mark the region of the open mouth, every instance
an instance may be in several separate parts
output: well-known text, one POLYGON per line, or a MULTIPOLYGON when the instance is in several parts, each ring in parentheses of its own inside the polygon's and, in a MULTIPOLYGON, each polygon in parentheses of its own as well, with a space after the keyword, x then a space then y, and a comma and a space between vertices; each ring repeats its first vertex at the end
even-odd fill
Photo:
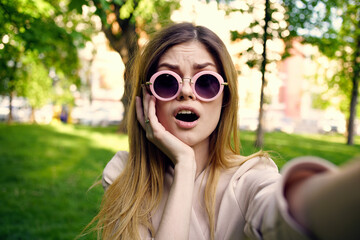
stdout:
POLYGON ((199 119, 199 116, 193 112, 189 110, 183 110, 179 111, 176 115, 175 118, 181 121, 188 122, 193 122, 199 119))

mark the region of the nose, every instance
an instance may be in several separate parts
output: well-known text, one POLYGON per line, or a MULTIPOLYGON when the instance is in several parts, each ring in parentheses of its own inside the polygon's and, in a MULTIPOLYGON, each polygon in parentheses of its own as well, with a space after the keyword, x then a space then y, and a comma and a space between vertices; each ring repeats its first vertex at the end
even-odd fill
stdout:
POLYGON ((195 94, 193 92, 191 84, 191 78, 184 78, 182 82, 182 86, 179 95, 177 96, 177 100, 189 100, 187 99, 195 100, 196 98, 195 94))

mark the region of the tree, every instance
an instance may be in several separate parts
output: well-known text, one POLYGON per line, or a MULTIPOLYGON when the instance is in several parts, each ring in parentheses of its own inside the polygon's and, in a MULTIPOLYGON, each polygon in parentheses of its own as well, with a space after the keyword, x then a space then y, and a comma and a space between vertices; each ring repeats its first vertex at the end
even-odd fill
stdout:
POLYGON ((320 51, 329 58, 337 60, 339 63, 333 78, 328 82, 329 87, 338 87, 339 93, 343 93, 349 105, 348 109, 347 138, 347 145, 354 145, 354 124, 358 102, 360 70, 360 2, 355 0, 314 0, 302 1, 282 0, 283 3, 287 10, 289 28, 291 36, 301 36, 304 42, 317 46, 320 51))
POLYGON ((275 1, 267 0, 263 0, 259 1, 249 1, 239 9, 230 8, 228 11, 239 11, 251 15, 253 19, 247 29, 242 32, 236 31, 231 32, 232 41, 239 39, 245 39, 251 42, 250 46, 245 53, 240 54, 247 58, 247 65, 252 68, 255 67, 261 72, 261 80, 260 99, 257 131, 255 145, 257 147, 262 147, 264 143, 264 108, 265 90, 267 83, 267 74, 269 74, 269 69, 267 68, 267 64, 272 61, 276 61, 280 60, 279 53, 273 51, 266 46, 268 42, 287 36, 286 24, 283 18, 284 14, 284 10, 280 4, 275 1), (255 17, 260 15, 262 17, 255 17))
POLYGON ((21 61, 24 68, 23 75, 18 79, 15 90, 19 96, 26 96, 30 106, 32 107, 31 122, 35 121, 34 120, 34 110, 43 106, 48 103, 52 96, 52 80, 49 76, 49 72, 41 61, 39 61, 37 52, 27 52, 21 61))
POLYGON ((126 0, 110 0, 106 1, 100 0, 71 0, 69 4, 69 9, 76 9, 80 14, 82 11, 82 6, 84 5, 97 7, 96 8, 95 14, 101 18, 102 30, 105 34, 112 48, 120 54, 125 66, 124 80, 125 84, 124 90, 124 94, 121 100, 124 106, 124 118, 119 127, 119 131, 126 132, 127 123, 126 122, 132 87, 129 79, 129 74, 131 62, 139 46, 139 35, 153 32, 159 29, 164 24, 168 24, 170 21, 171 12, 179 7, 179 0, 167 1, 169 0, 126 0))
POLYGON ((20 53, 17 49, 17 48, 10 45, 5 49, 7 50, 0 51, 0 84, 1 82, 0 89, 0 94, 5 94, 9 95, 9 112, 8 123, 11 123, 12 121, 13 116, 12 111, 12 102, 13 96, 15 89, 15 85, 17 77, 16 78, 17 68, 17 64, 18 60, 20 57, 20 53))
MULTIPOLYGON (((33 108, 40 107, 46 100, 38 100, 46 95, 40 96, 42 91, 29 91, 37 85, 45 88, 43 80, 46 71, 49 75, 51 69, 54 72, 52 85, 60 85, 64 82, 76 83, 79 79, 76 73, 78 68, 77 48, 87 39, 86 34, 76 31, 77 23, 83 19, 71 12, 68 13, 63 0, 34 0, 30 1, 10 0, 2 0, 0 3, 0 36, 1 40, 0 45, 0 88, 1 94, 9 95, 10 101, 10 109, 9 122, 12 118, 11 109, 11 101, 14 94, 22 95, 28 98, 33 108), (38 101, 31 101, 37 97, 38 101), (38 77, 41 72, 42 76, 38 77)), ((91 29, 90 22, 87 29, 91 29)), ((69 89, 63 89, 64 93, 69 89)))

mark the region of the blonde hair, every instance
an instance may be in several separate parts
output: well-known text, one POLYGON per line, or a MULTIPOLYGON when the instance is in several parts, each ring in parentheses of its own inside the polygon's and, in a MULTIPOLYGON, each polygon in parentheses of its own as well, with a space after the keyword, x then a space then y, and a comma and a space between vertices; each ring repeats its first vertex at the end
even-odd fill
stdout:
POLYGON ((126 166, 122 173, 109 187, 105 193, 100 211, 97 216, 93 219, 92 223, 97 221, 98 238, 106 239, 140 239, 139 227, 144 226, 154 237, 155 233, 151 221, 151 212, 157 208, 162 196, 165 167, 170 164, 170 160, 146 138, 145 132, 137 120, 135 108, 135 96, 141 96, 141 87, 156 70, 159 59, 168 49, 175 45, 191 41, 198 41, 203 44, 216 61, 220 73, 228 84, 224 92, 222 111, 218 125, 210 137, 210 158, 208 170, 208 179, 206 184, 204 198, 206 210, 209 218, 211 239, 214 239, 215 213, 215 192, 221 169, 225 169, 239 165, 240 161, 234 161, 234 155, 239 155, 240 147, 237 128, 238 95, 237 90, 237 74, 228 51, 219 37, 207 28, 186 23, 179 23, 171 26, 157 33, 142 51, 138 53, 133 65, 131 77, 134 89, 128 116, 129 149, 129 158, 126 166))

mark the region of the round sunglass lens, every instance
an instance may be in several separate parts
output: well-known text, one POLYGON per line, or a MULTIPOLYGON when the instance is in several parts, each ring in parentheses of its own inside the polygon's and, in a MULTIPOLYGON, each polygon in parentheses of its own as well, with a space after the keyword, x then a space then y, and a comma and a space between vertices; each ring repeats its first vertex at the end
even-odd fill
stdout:
POLYGON ((170 98, 174 96, 177 93, 179 86, 178 82, 175 77, 169 74, 162 74, 158 76, 154 82, 154 86, 153 86, 156 93, 158 95, 163 98, 170 98))
POLYGON ((216 77, 210 74, 205 74, 201 76, 196 80, 195 89, 196 93, 201 97, 206 99, 210 99, 216 96, 218 93, 220 89, 220 83, 216 77))

